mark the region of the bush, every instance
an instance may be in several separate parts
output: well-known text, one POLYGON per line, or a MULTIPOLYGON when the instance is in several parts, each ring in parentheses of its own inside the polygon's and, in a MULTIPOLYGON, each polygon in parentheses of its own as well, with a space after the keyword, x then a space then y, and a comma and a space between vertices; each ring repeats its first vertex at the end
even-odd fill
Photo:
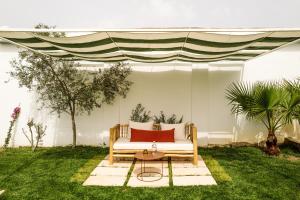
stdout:
POLYGON ((143 107, 141 103, 140 103, 136 105, 135 109, 132 110, 130 118, 131 121, 140 122, 148 122, 152 117, 150 116, 151 112, 150 111, 146 111, 144 105, 143 107))
POLYGON ((35 151, 38 147, 39 143, 44 135, 45 137, 45 132, 47 128, 47 126, 43 127, 45 126, 41 123, 35 123, 33 119, 29 119, 27 123, 28 128, 30 133, 30 135, 28 135, 26 131, 22 128, 22 131, 24 135, 25 135, 27 139, 30 143, 31 145, 32 151, 35 151), (34 127, 34 131, 33 129, 34 127), (34 133, 35 131, 35 135, 34 133))
POLYGON ((182 123, 183 119, 183 116, 181 116, 181 118, 177 120, 177 116, 174 114, 173 114, 169 117, 166 116, 163 111, 160 111, 160 114, 158 116, 154 116, 154 122, 157 123, 162 123, 173 124, 182 123))

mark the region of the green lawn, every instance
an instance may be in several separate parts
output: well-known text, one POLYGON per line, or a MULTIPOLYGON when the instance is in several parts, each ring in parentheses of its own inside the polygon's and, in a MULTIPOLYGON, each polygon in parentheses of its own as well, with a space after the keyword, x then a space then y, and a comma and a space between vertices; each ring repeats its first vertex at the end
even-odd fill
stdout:
POLYGON ((207 161, 208 166, 219 184, 216 186, 207 186, 154 188, 107 187, 83 187, 78 181, 87 174, 86 169, 92 169, 95 164, 107 154, 107 149, 103 149, 94 147, 79 147, 74 150, 68 147, 41 149, 34 154, 28 148, 10 149, 0 152, 0 190, 5 188, 6 192, 0 197, 0 199, 85 199, 178 199, 216 199, 220 200, 231 199, 288 199, 295 200, 300 199, 300 153, 294 151, 288 148, 284 148, 280 157, 270 157, 265 155, 258 149, 250 147, 228 148, 200 149, 200 153, 207 161))

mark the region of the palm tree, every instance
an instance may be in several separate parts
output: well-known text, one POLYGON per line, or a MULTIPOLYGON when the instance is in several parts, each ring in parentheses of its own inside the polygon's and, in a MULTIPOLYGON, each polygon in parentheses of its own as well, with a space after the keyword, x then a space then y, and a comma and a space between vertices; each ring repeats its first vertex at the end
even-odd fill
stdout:
POLYGON ((297 78, 299 79, 293 81, 289 81, 285 80, 283 84, 284 89, 289 93, 288 97, 285 102, 288 104, 284 106, 286 111, 286 121, 290 123, 293 122, 290 120, 294 119, 298 120, 299 124, 300 122, 300 107, 299 103, 300 87, 300 78, 297 78))
POLYGON ((287 124, 292 122, 293 119, 299 119, 300 103, 299 80, 295 81, 273 82, 258 82, 253 84, 241 82, 231 84, 226 91, 226 97, 233 108, 231 108, 232 113, 238 115, 242 114, 246 116, 247 119, 255 119, 263 123, 268 130, 268 134, 266 144, 266 153, 273 155, 278 155, 280 151, 277 145, 277 138, 275 134, 276 131, 287 124))

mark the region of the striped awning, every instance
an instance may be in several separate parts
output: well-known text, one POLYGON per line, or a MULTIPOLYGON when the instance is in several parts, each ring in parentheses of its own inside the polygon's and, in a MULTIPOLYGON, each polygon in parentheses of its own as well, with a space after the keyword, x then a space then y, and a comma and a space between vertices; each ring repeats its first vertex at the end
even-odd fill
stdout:
POLYGON ((166 29, 159 31, 143 31, 142 29, 138 31, 101 31, 94 33, 77 36, 58 38, 43 36, 35 31, 0 31, 0 38, 1 38, 16 44, 50 56, 64 59, 81 60, 101 62, 112 62, 129 61, 150 63, 176 61, 191 62, 212 62, 224 60, 233 61, 246 61, 257 56, 275 49, 281 46, 299 39, 300 37, 300 31, 265 31, 259 32, 255 31, 245 32, 227 32, 213 31, 209 32, 201 31, 169 31, 166 29))

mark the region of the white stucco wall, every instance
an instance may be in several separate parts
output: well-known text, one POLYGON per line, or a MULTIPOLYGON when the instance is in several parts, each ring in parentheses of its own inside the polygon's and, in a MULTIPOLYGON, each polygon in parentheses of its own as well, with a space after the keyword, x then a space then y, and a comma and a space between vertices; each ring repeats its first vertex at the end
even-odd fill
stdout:
MULTIPOLYGON (((206 64, 178 66, 170 66, 163 68, 171 70, 158 72, 163 69, 155 65, 146 67, 134 67, 134 71, 129 77, 134 83, 126 99, 118 98, 114 105, 106 105, 92 112, 90 116, 85 115, 77 117, 78 135, 78 144, 87 145, 99 145, 108 140, 108 129, 116 123, 127 123, 132 109, 137 103, 141 103, 154 114, 158 114, 161 109, 170 114, 174 113, 179 116, 184 115, 184 121, 192 121, 198 126, 198 139, 200 145, 229 143, 233 141, 257 142, 256 135, 265 130, 256 123, 250 123, 240 119, 236 120, 230 113, 230 109, 224 95, 225 89, 232 81, 243 80, 253 81, 278 78, 293 78, 300 75, 300 45, 294 45, 246 63, 244 69, 242 64, 226 64, 210 65, 206 64)), ((15 80, 3 83, 10 78, 7 73, 10 69, 9 61, 17 55, 16 48, 0 44, 0 92, 1 96, 0 113, 0 144, 3 144, 9 124, 10 114, 15 106, 20 105, 22 110, 14 132, 12 146, 29 145, 21 130, 26 127, 26 123, 29 117, 33 117, 37 121, 43 122, 48 128, 43 142, 43 146, 69 145, 72 141, 71 123, 68 116, 62 115, 59 119, 56 114, 50 114, 46 109, 38 110, 34 94, 29 92, 25 89, 19 87, 15 80)))

